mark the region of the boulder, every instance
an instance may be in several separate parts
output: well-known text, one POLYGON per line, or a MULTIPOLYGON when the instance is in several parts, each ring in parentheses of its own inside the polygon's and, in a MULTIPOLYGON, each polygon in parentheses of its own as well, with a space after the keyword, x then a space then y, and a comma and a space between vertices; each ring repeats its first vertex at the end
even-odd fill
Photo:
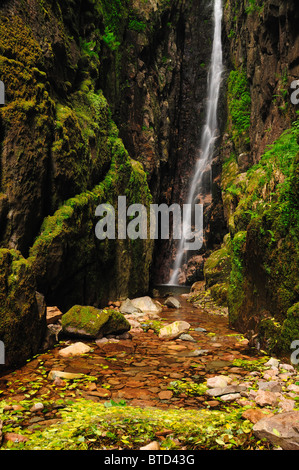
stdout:
POLYGON ((135 308, 139 309, 141 312, 146 313, 161 313, 163 309, 162 308, 158 301, 153 301, 149 296, 146 296, 137 298, 131 300, 131 302, 135 308))
POLYGON ((160 339, 174 339, 178 338, 181 334, 185 333, 189 330, 190 326, 190 324, 184 321, 176 321, 172 323, 165 326, 160 329, 159 336, 160 339))
POLYGON ((179 300, 174 297, 168 297, 164 303, 167 307, 173 308, 177 308, 177 309, 181 308, 181 304, 180 304, 179 300))
POLYGON ((273 445, 280 446, 284 450, 299 450, 299 411, 292 411, 290 412, 280 413, 260 420, 254 425, 253 430, 254 434, 260 439, 265 438, 270 441, 273 445))
POLYGON ((74 336, 94 338, 99 338, 105 335, 112 334, 120 334, 130 330, 131 326, 122 313, 112 309, 105 309, 101 310, 91 306, 85 306, 75 305, 65 314, 63 316, 61 320, 63 332, 74 336))
POLYGON ((120 312, 123 314, 127 314, 142 313, 142 312, 139 308, 135 307, 130 299, 126 299, 121 305, 120 308, 120 312))

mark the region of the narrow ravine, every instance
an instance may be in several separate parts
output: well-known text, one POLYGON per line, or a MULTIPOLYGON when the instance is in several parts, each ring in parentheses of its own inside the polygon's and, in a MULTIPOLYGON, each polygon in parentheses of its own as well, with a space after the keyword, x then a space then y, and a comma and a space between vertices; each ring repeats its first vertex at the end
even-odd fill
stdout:
MULTIPOLYGON (((126 409, 158 410, 177 413, 194 412, 224 412, 223 418, 238 410, 249 427, 247 433, 251 433, 250 429, 258 418, 273 414, 287 407, 295 407, 295 402, 292 398, 292 387, 284 388, 274 401, 258 393, 258 379, 267 384, 269 377, 277 379, 271 372, 271 365, 264 367, 268 357, 252 349, 242 335, 229 328, 226 309, 217 307, 207 298, 202 302, 190 302, 195 294, 185 294, 175 297, 180 303, 180 308, 171 308, 164 305, 165 297, 157 300, 164 306, 160 315, 145 314, 138 319, 139 327, 131 314, 127 316, 134 326, 124 339, 110 336, 99 341, 82 341, 91 348, 89 352, 75 356, 63 357, 60 352, 70 345, 76 343, 75 339, 64 338, 53 348, 35 357, 22 367, 0 378, 5 417, 13 413, 8 432, 4 422, 4 444, 27 441, 37 432, 52 428, 64 422, 59 412, 69 404, 84 399, 87 407, 94 403, 126 409), (176 321, 184 321, 190 324, 188 333, 172 340, 161 339, 158 334, 163 325, 171 324, 176 321), (13 425, 16 412, 19 419, 13 425), (25 403, 30 403, 30 410, 26 409, 25 403)), ((281 370, 281 383, 287 380, 288 386, 299 380, 291 365, 288 371, 281 370)), ((163 444, 166 433, 160 435, 159 446, 163 444)), ((269 444, 258 444, 263 448, 269 444)))

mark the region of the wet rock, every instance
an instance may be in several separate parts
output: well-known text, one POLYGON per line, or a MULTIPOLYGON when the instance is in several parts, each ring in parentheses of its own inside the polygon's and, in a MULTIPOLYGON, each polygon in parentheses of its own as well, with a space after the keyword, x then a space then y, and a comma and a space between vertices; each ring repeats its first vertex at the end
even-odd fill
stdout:
POLYGON ((241 397, 242 396, 238 393, 233 393, 229 394, 226 394, 222 396, 221 395, 221 400, 227 402, 233 401, 241 397))
POLYGON ((242 416, 245 420, 246 419, 255 424, 262 419, 266 417, 267 413, 268 415, 270 414, 271 416, 271 413, 269 413, 263 410, 252 408, 254 409, 249 409, 243 412, 242 416))
POLYGON ((279 402, 279 410, 285 412, 289 412, 294 410, 296 403, 296 401, 295 400, 283 398, 279 402))
POLYGON ((142 312, 139 308, 135 307, 131 300, 128 298, 121 304, 120 308, 120 312, 125 315, 127 314, 142 313, 142 312))
POLYGON ((134 307, 140 310, 144 313, 161 313, 163 309, 162 308, 158 301, 156 301, 152 300, 149 296, 143 296, 145 297, 141 297, 130 300, 134 307))
POLYGON ((56 370, 52 370, 49 372, 48 379, 51 380, 55 380, 56 378, 56 377, 64 379, 70 379, 68 380, 74 379, 81 378, 85 375, 81 373, 73 373, 56 370))
POLYGON ((198 349, 191 351, 188 355, 188 357, 196 357, 209 353, 209 350, 199 349, 198 349))
POLYGON ((53 347, 59 340, 59 335, 62 330, 62 328, 60 324, 48 324, 47 327, 46 334, 43 342, 42 349, 44 351, 48 349, 53 347))
POLYGON ((178 338, 181 334, 185 333, 189 330, 190 326, 191 325, 187 322, 183 321, 176 321, 161 328, 159 334, 159 338, 162 339, 174 339, 178 338))
POLYGON ((63 332, 74 336, 94 338, 99 338, 105 335, 114 333, 118 335, 130 330, 131 326, 122 313, 119 312, 112 309, 105 309, 101 310, 91 306, 86 306, 74 305, 62 318, 62 326, 63 332))
POLYGON ((35 403, 30 409, 31 412, 35 412, 40 411, 44 409, 44 407, 43 403, 35 403))
POLYGON ((179 339, 185 341, 196 342, 196 341, 191 335, 187 334, 181 334, 179 337, 179 339))
POLYGON ((278 368, 280 361, 278 359, 274 358, 270 358, 265 364, 266 367, 271 366, 269 367, 273 368, 271 367, 278 368))
POLYGON ((210 388, 222 388, 227 386, 232 380, 231 378, 227 376, 220 375, 218 376, 212 377, 207 379, 207 386, 210 388))
POLYGON ((277 403, 278 399, 281 395, 279 393, 275 392, 260 390, 258 390, 255 395, 254 399, 257 404, 261 406, 266 406, 268 405, 273 406, 277 403))
MULTIPOLYGON (((206 391, 206 394, 210 396, 217 397, 221 397, 225 395, 232 394, 238 394, 243 391, 246 390, 246 386, 240 385, 234 385, 230 386, 213 388, 212 388, 206 391)), ((240 398, 240 396, 239 396, 235 398, 240 398)))
POLYGON ((283 369, 287 371, 295 373, 295 370, 293 366, 289 364, 281 363, 279 366, 280 369, 283 369))
POLYGON ((193 329, 195 330, 193 331, 200 332, 204 332, 208 331, 204 328, 198 327, 193 329))
POLYGON ((81 342, 77 342, 69 346, 60 350, 59 353, 60 356, 65 357, 76 356, 81 355, 87 353, 91 351, 91 347, 81 342))
POLYGON ((168 297, 164 303, 167 307, 174 308, 178 309, 182 307, 181 306, 180 302, 176 298, 171 296, 172 297, 168 297))
POLYGON ((292 411, 290 412, 282 413, 269 417, 263 418, 254 425, 253 430, 254 434, 259 438, 265 438, 270 441, 273 445, 280 446, 284 450, 299 450, 299 411, 292 411))
POLYGON ((266 390, 272 392, 281 392, 282 388, 281 383, 276 381, 264 381, 262 380, 257 382, 258 386, 260 390, 266 390))
POLYGON ((170 390, 163 390, 165 391, 161 391, 158 395, 159 399, 164 400, 170 400, 168 399, 172 398, 173 394, 170 390))

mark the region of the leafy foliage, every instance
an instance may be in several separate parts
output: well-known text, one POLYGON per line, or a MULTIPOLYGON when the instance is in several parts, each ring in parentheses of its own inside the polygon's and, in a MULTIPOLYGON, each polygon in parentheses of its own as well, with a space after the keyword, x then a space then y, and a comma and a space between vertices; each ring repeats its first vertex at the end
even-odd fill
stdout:
MULTIPOLYGON (((35 450, 90 450, 111 449, 120 448, 137 449, 152 440, 167 429, 169 437, 161 442, 161 449, 179 449, 183 447, 189 449, 219 449, 264 448, 264 444, 251 435, 252 423, 241 418, 244 409, 239 409, 226 412, 206 410, 177 410, 171 409, 165 410, 150 408, 143 409, 111 403, 112 406, 80 399, 73 402, 68 401, 60 412, 61 421, 42 429, 25 433, 29 441, 22 443, 9 443, 10 448, 14 449, 35 450)), ((3 431, 6 432, 11 429, 11 414, 7 414, 3 411, 5 402, 0 403, 1 418, 3 422, 3 431)), ((13 419, 15 432, 21 432, 20 428, 16 427, 20 414, 16 413, 13 419)), ((28 401, 19 403, 28 409, 30 405, 28 401)))

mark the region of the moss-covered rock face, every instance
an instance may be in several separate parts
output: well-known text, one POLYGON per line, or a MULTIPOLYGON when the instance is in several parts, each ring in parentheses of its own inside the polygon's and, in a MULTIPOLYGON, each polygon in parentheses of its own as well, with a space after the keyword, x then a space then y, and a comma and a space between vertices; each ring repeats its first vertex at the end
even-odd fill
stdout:
POLYGON ((208 289, 213 299, 218 303, 222 305, 227 305, 229 282, 231 270, 231 261, 230 246, 231 242, 229 234, 224 237, 223 243, 220 249, 214 251, 207 259, 204 265, 204 276, 206 288, 208 289))
POLYGON ((122 333, 130 330, 130 325, 123 315, 119 312, 112 309, 105 309, 101 310, 90 306, 83 306, 75 305, 66 313, 62 317, 62 328, 64 333, 72 335, 94 338, 99 338, 104 335, 122 333))
MULTIPOLYGON (((18 297, 25 300, 23 310, 19 317, 18 328, 27 323, 23 316, 34 323, 32 309, 28 306, 26 289, 31 292, 33 283, 38 291, 44 294, 48 304, 55 304, 65 311, 75 304, 104 306, 109 298, 124 298, 146 293, 149 282, 149 269, 152 258, 153 244, 151 240, 98 240, 95 235, 95 226, 98 220, 95 216, 96 207, 102 203, 111 203, 117 210, 117 196, 127 196, 127 204, 140 203, 147 207, 152 200, 143 163, 132 160, 118 134, 118 129, 112 119, 109 105, 98 83, 111 80, 105 73, 105 59, 119 61, 122 55, 116 35, 125 36, 125 30, 128 26, 135 31, 143 31, 143 22, 130 3, 98 1, 76 2, 70 1, 35 0, 29 3, 18 1, 8 6, 7 2, 0 7, 0 51, 1 79, 6 85, 6 105, 0 108, 0 167, 1 171, 0 190, 0 247, 19 250, 20 264, 26 267, 27 276, 20 281, 18 297)), ((36 340, 32 333, 32 346, 19 351, 24 360, 36 349, 36 340)), ((2 306, 4 326, 11 312, 7 300, 2 306)), ((19 341, 17 334, 11 328, 11 343, 19 341)), ((152 4, 148 12, 149 18, 156 7, 152 4)), ((159 4, 157 19, 165 7, 159 4)), ((22 311, 20 299, 18 306, 22 311)))
MULTIPOLYGON (((226 132, 222 135, 221 150, 222 166, 221 185, 224 214, 231 241, 227 247, 231 265, 227 298, 231 325, 250 336, 257 335, 261 347, 277 354, 290 354, 290 343, 298 336, 296 308, 299 299, 298 244, 299 229, 298 182, 298 123, 295 106, 291 105, 289 97, 289 86, 299 73, 299 66, 295 64, 293 46, 298 40, 298 35, 293 28, 299 16, 294 1, 285 4, 259 0, 251 3, 243 0, 237 3, 226 1, 224 7, 224 27, 227 33, 225 41, 231 69, 227 74, 227 119, 226 132), (277 43, 283 44, 278 55, 276 47, 277 43), (285 22, 286 16, 291 20, 287 28, 285 22)), ((223 246, 207 260, 205 269, 207 284, 217 282, 217 259, 222 259, 223 246)), ((218 289, 215 283, 215 296, 218 289)))
POLYGON ((36 283, 29 263, 16 250, 0 249, 0 340, 3 341, 5 349, 5 367, 13 367, 23 363, 29 357, 37 353, 41 345, 46 329, 46 309, 42 297, 36 291, 36 283))

